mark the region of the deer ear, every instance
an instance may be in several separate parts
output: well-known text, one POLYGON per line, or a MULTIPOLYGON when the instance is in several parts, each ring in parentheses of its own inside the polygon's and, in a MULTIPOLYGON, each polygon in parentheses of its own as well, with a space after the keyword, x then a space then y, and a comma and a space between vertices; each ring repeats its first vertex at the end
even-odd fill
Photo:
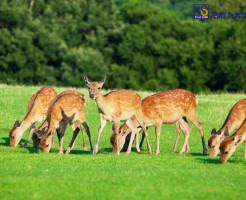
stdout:
POLYGON ((102 85, 103 85, 106 79, 106 76, 99 81, 99 83, 100 81, 102 85))
POLYGON ((115 125, 113 123, 112 127, 112 131, 115 131, 115 125))
POLYGON ((85 84, 89 87, 90 86, 90 82, 92 82, 85 76, 84 75, 85 84))
POLYGON ((227 125, 224 131, 224 136, 229 136, 228 128, 227 125))
POLYGON ((216 129, 214 127, 211 132, 211 136, 212 135, 216 134, 216 129))
POLYGON ((14 124, 15 129, 16 128, 20 126, 21 124, 18 119, 14 124))

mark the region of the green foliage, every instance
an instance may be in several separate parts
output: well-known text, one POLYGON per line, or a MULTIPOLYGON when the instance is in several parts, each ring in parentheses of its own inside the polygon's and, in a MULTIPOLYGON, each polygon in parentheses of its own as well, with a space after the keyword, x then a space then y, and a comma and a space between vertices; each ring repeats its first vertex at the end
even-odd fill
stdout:
POLYGON ((209 3, 210 11, 237 12, 245 12, 246 6, 244 0, 215 1, 209 0, 205 1, 155 0, 109 0, 105 1, 99 0, 74 0, 66 1, 54 0, 50 1, 42 0, 23 0, 15 1, 1 0, 0 5, 0 82, 10 84, 24 83, 29 85, 43 84, 73 86, 83 86, 83 73, 94 81, 106 75, 110 81, 106 85, 111 88, 127 88, 160 91, 179 87, 188 89, 194 92, 207 91, 245 91, 246 85, 246 66, 246 39, 244 33, 246 26, 246 19, 226 19, 201 21, 193 19, 193 4, 198 3, 209 3))

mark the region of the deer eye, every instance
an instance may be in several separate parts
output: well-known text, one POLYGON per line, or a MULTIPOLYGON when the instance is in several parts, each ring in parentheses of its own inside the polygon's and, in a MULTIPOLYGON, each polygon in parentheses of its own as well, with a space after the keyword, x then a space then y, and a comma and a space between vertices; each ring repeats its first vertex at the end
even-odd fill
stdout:
POLYGON ((228 151, 227 151, 225 152, 224 153, 224 154, 228 154, 228 151))
POLYGON ((213 145, 212 148, 215 148, 215 145, 213 145))
POLYGON ((45 146, 48 147, 50 145, 48 144, 45 146))
POLYGON ((98 87, 99 91, 101 88, 102 87, 98 87))

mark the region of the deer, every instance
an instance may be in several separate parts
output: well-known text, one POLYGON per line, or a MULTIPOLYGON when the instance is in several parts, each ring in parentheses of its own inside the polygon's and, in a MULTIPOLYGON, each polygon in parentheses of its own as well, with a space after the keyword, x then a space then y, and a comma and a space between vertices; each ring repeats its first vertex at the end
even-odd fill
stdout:
MULTIPOLYGON (((184 117, 175 123, 176 127, 176 132, 177 134, 175 143, 173 147, 173 151, 176 152, 176 150, 178 142, 180 136, 180 132, 182 131, 185 137, 190 134, 191 130, 191 128, 187 121, 185 117, 184 117)), ((122 151, 127 151, 128 146, 129 146, 131 131, 129 127, 124 123, 120 128, 118 132, 122 134, 122 138, 119 143, 123 143, 122 151)), ((113 133, 110 138, 110 142, 113 148, 112 151, 115 153, 117 151, 116 142, 117 138, 117 134, 113 133)), ((187 140, 187 144, 185 148, 185 152, 189 152, 190 151, 190 147, 188 142, 187 140)), ((142 138, 139 147, 141 149, 143 142, 144 138, 144 134, 142 134, 142 138)), ((137 121, 133 119, 135 126, 137 126, 139 127, 139 125, 137 121)), ((142 131, 141 130, 141 128, 138 128, 138 132, 142 131)), ((136 142, 136 147, 138 150, 138 145, 136 142)), ((184 153, 180 151, 180 154, 184 153)), ((135 139, 138 140, 138 139, 139 138, 135 139)))
MULTIPOLYGON (((149 96, 142 100, 142 104, 141 104, 143 115, 142 122, 148 127, 152 125, 156 126, 155 127, 156 141, 156 154, 158 155, 160 152, 160 146, 159 141, 161 129, 162 124, 171 124, 176 123, 177 135, 173 150, 176 151, 177 144, 179 139, 180 131, 183 130, 185 138, 183 145, 180 151, 180 154, 190 150, 188 143, 189 135, 190 137, 191 128, 187 122, 186 118, 190 120, 199 131, 201 136, 204 156, 207 152, 202 125, 198 120, 196 115, 196 111, 198 102, 194 94, 189 91, 180 89, 176 89, 162 92, 149 96)), ((118 139, 118 147, 117 151, 120 151, 125 141, 126 134, 121 132, 117 135, 118 139)), ((135 123, 135 127, 139 127, 137 123, 135 123)), ((130 142, 128 149, 132 147, 130 142)), ((136 141, 138 144, 137 139, 136 137, 136 141)))
POLYGON ((57 96, 53 101, 49 108, 47 116, 48 127, 44 134, 40 136, 40 145, 44 153, 48 153, 50 151, 52 138, 56 129, 60 129, 59 140, 59 153, 63 155, 63 140, 66 127, 68 123, 72 126, 74 133, 72 140, 66 153, 69 153, 72 148, 75 140, 78 133, 76 130, 78 126, 82 129, 82 125, 84 127, 89 139, 90 148, 92 152, 92 147, 90 131, 85 119, 84 112, 86 105, 86 101, 84 95, 74 91, 72 92, 67 92, 63 94, 57 96))
POLYGON ((241 100, 240 100, 232 107, 225 120, 221 128, 217 131, 216 130, 214 127, 211 132, 211 136, 208 141, 209 152, 209 156, 211 157, 215 157, 217 156, 219 152, 219 148, 221 143, 225 138, 229 137, 229 133, 230 133, 235 130, 236 130, 241 126, 244 121, 246 117, 246 98, 241 100), (225 130, 227 126, 228 131, 225 131, 225 130))
MULTIPOLYGON (((36 129, 34 125, 33 128, 33 134, 32 138, 34 146, 34 148, 38 148, 40 144, 40 139, 42 135, 46 132, 48 127, 48 123, 47 119, 37 128, 36 129)), ((60 98, 58 97, 65 94, 70 94, 81 95, 81 98, 84 98, 84 95, 79 93, 79 92, 72 90, 66 90, 59 94, 56 98, 60 98)), ((74 140, 75 140, 78 133, 80 129, 79 128, 78 124, 72 124, 74 132, 73 134, 75 138, 74 140)), ((83 150, 87 150, 86 144, 85 141, 83 129, 84 129, 83 126, 81 128, 83 144, 83 150)), ((69 148, 66 152, 67 155, 73 148, 74 146, 74 143, 71 142, 70 146, 69 144, 69 148)), ((60 141, 61 133, 61 131, 59 127, 56 130, 59 141, 60 141)), ((55 146, 53 140, 52 142, 52 146, 55 146)), ((53 101, 55 101, 54 99, 53 101)))
MULTIPOLYGON (((224 139, 221 143, 219 148, 220 150, 220 157, 219 162, 222 164, 227 162, 227 161, 232 155, 235 151, 239 144, 241 144, 243 141, 246 142, 246 119, 245 119, 241 126, 238 129, 234 134, 224 139)), ((244 153, 244 158, 246 158, 246 146, 245 144, 244 153)), ((226 132, 228 132, 228 128, 226 126, 225 131, 226 132)))
MULTIPOLYGON (((114 91, 112 91, 104 95, 101 94, 101 89, 104 83, 105 83, 106 77, 97 82, 89 80, 86 76, 84 76, 85 82, 87 86, 89 91, 89 95, 92 100, 95 100, 98 107, 100 118, 100 125, 98 129, 98 133, 97 137, 96 142, 93 149, 93 154, 98 154, 98 149, 100 138, 101 133, 103 129, 108 121, 114 121, 114 129, 116 134, 120 133, 119 132, 119 124, 121 120, 126 120, 126 124, 130 127, 132 133, 131 140, 135 137, 137 130, 130 120, 131 116, 136 116, 136 120, 142 119, 141 100, 140 96, 132 90, 121 89, 114 91)), ((148 153, 152 155, 152 153, 148 138, 146 128, 143 123, 142 124, 140 120, 139 123, 145 134, 148 149, 148 153)), ((128 155, 131 152, 127 150, 126 154, 128 155)), ((116 153, 119 155, 119 152, 116 153)))
POLYGON ((46 117, 49 106, 52 101, 57 95, 57 94, 53 87, 48 86, 44 86, 33 95, 32 96, 28 104, 28 111, 23 121, 19 122, 19 119, 15 122, 13 127, 10 131, 9 135, 10 141, 10 147, 16 147, 19 143, 21 139, 24 132, 30 127, 30 130, 28 136, 24 145, 25 148, 32 134, 33 130, 33 125, 35 122, 39 122, 43 121, 46 117))

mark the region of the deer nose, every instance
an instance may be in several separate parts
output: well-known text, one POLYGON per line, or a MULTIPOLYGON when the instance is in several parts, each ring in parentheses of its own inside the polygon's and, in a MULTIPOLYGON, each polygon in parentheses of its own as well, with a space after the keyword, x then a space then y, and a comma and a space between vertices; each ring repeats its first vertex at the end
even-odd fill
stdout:
POLYGON ((94 94, 90 94, 90 98, 94 99, 93 98, 96 96, 94 94))

